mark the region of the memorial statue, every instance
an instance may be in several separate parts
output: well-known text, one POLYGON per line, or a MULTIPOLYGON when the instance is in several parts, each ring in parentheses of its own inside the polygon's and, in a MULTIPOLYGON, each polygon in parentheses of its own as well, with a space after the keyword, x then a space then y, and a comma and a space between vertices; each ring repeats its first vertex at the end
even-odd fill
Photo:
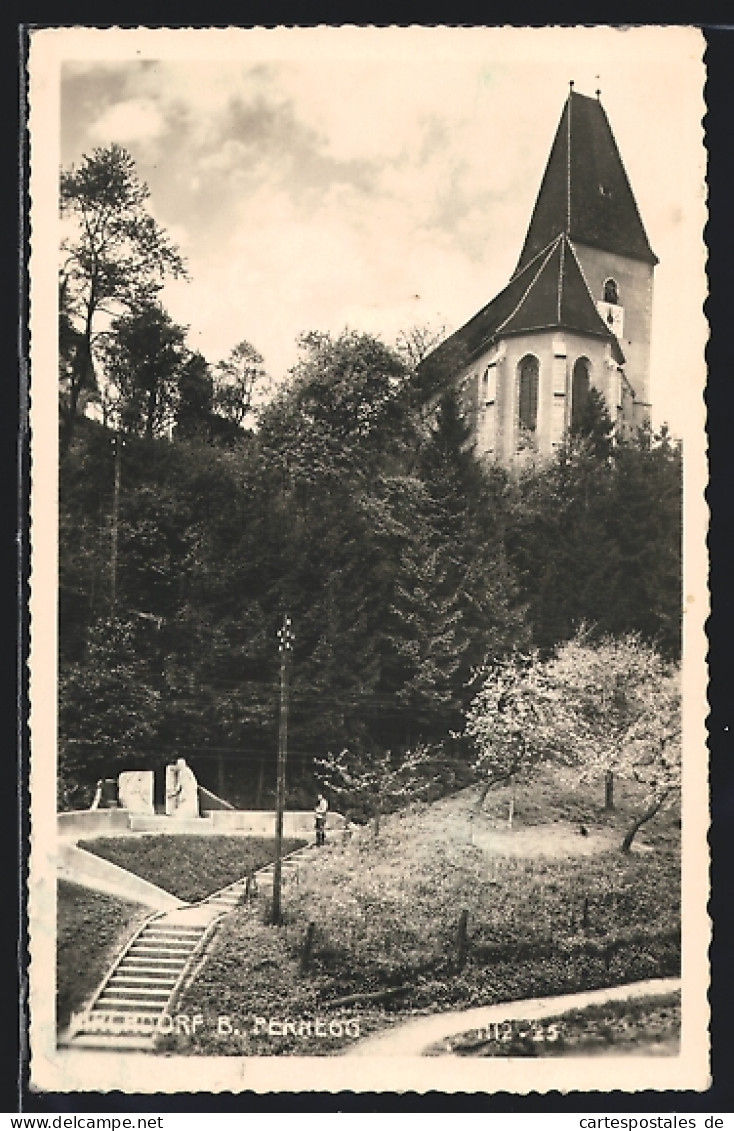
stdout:
POLYGON ((183 758, 178 758, 174 764, 166 767, 166 814, 175 818, 199 817, 198 783, 194 774, 183 758))

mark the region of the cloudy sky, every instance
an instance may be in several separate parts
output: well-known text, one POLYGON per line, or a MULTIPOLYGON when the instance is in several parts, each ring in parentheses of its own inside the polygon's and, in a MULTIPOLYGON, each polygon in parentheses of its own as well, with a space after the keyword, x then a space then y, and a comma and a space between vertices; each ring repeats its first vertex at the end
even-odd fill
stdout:
POLYGON ((151 209, 185 254, 192 281, 168 286, 164 298, 172 317, 190 327, 189 342, 214 363, 245 337, 264 355, 270 374, 279 379, 295 361, 297 334, 311 329, 372 331, 391 341, 402 328, 428 323, 454 330, 506 285, 517 259, 570 80, 582 94, 600 89, 653 248, 662 261, 656 273, 652 392, 657 420, 667 419, 679 435, 692 415, 700 417, 705 329, 701 313, 703 250, 702 40, 692 29, 346 29, 218 32, 131 32, 63 29, 52 34, 59 95, 58 161, 66 168, 96 147, 118 142, 128 148, 151 191, 151 209))

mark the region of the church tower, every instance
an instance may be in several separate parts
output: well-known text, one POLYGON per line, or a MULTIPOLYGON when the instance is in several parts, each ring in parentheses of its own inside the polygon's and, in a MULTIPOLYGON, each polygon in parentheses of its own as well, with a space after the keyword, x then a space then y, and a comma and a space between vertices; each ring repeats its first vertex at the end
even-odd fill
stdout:
POLYGON ((653 272, 658 260, 650 247, 610 125, 599 99, 576 94, 571 83, 517 266, 507 287, 424 360, 421 371, 431 385, 436 374, 449 374, 458 383, 474 422, 478 452, 509 464, 528 448, 550 456, 583 408, 591 386, 601 393, 619 433, 629 432, 650 419, 649 373, 653 272))

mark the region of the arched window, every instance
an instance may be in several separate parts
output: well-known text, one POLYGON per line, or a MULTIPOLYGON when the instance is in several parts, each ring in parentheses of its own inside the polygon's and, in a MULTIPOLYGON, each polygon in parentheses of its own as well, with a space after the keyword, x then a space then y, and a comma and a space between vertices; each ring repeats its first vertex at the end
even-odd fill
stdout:
POLYGON ((571 430, 575 432, 578 428, 588 401, 590 384, 590 364, 588 358, 581 357, 576 360, 573 368, 572 377, 571 402, 571 430))
POLYGON ((535 432, 537 427, 539 377, 539 363, 537 358, 532 355, 527 355, 520 360, 518 367, 519 385, 518 418, 520 429, 530 432, 535 432))
POLYGON ((616 282, 613 278, 609 278, 604 282, 603 291, 603 301, 610 304, 619 305, 619 290, 616 282))

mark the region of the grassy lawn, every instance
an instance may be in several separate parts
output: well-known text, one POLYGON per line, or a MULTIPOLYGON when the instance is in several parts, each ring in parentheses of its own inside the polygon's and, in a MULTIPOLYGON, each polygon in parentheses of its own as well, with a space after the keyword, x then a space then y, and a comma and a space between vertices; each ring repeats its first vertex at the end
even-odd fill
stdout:
POLYGON ((133 932, 150 914, 149 909, 60 880, 58 887, 57 976, 57 1027, 62 1030, 69 1022, 72 1011, 78 1010, 98 985, 116 954, 133 932))
MULTIPOLYGON (((246 875, 248 868, 258 869, 273 860, 275 852, 275 839, 237 836, 156 835, 152 836, 100 838, 84 842, 81 847, 141 877, 187 902, 196 902, 246 875)), ((304 844, 305 840, 283 839, 283 852, 288 854, 304 844)))
MULTIPOLYGON (((259 1034, 252 1018, 357 1018, 362 1035, 416 1013, 571 992, 679 973, 679 815, 672 810, 640 834, 632 853, 623 855, 618 847, 640 800, 630 789, 617 790, 617 807, 610 814, 603 811, 603 782, 595 794, 548 775, 516 794, 512 830, 507 829, 509 790, 498 790, 481 815, 476 815, 474 791, 397 813, 385 820, 379 841, 365 828, 347 844, 332 843, 303 870, 299 883, 284 891, 284 923, 278 930, 263 924, 263 912, 239 911, 227 919, 208 961, 182 1000, 180 1011, 237 1017, 249 1053, 322 1053, 347 1042, 340 1036, 307 1043, 291 1032, 282 1037, 259 1034), (307 924, 314 923, 313 949, 306 972, 299 967, 307 924), (467 911, 466 947, 462 966, 458 949, 459 918, 467 911), (384 1000, 366 997, 340 1005, 338 999, 392 990, 400 991, 384 1000)), ((193 1052, 242 1054, 243 1039, 219 1034, 207 1023, 188 1048, 193 1052)))
POLYGON ((451 1052, 457 1055, 487 1057, 529 1057, 634 1053, 645 1056, 654 1048, 668 1055, 678 1055, 681 1013, 680 994, 658 996, 591 1006, 537 1022, 511 1022, 469 1031, 436 1045, 425 1055, 439 1055, 451 1052))

